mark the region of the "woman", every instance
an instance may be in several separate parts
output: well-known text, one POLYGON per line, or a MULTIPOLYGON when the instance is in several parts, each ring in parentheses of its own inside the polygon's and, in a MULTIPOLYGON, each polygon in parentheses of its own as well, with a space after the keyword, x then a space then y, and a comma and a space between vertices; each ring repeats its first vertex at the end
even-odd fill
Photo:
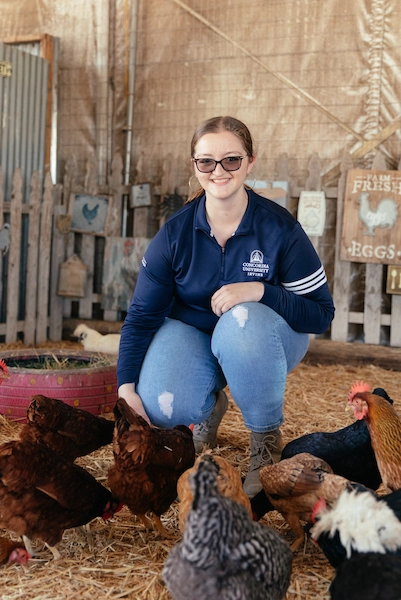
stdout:
POLYGON ((227 398, 222 390, 227 385, 243 416, 245 425, 250 431, 251 464, 243 487, 250 498, 260 490, 259 469, 281 455, 281 437, 279 428, 283 421, 283 402, 287 374, 304 358, 309 342, 309 333, 323 333, 335 314, 323 267, 312 245, 298 222, 283 207, 258 195, 244 185, 256 162, 251 134, 243 123, 232 117, 215 117, 202 122, 193 135, 191 153, 194 172, 201 187, 180 211, 175 213, 156 234, 144 256, 133 298, 122 329, 117 374, 120 395, 149 422, 160 427, 194 423, 194 442, 198 452, 205 443, 213 447, 217 442, 217 428, 227 408, 227 398))

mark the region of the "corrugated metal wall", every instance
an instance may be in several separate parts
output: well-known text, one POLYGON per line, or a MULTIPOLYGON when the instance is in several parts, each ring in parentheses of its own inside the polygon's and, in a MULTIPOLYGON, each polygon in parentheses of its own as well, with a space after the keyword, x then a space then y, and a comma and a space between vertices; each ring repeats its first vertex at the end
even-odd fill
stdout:
MULTIPOLYGON (((5 202, 11 201, 13 174, 16 168, 20 168, 23 182, 23 202, 27 202, 29 197, 29 184, 33 171, 38 170, 41 184, 43 185, 44 171, 46 119, 48 74, 49 65, 47 61, 39 57, 10 45, 0 44, 0 59, 4 64, 4 73, 0 78, 0 110, 1 118, 0 141, 0 163, 3 174, 3 193, 5 202)), ((33 44, 28 47, 31 52, 38 52, 33 44)))

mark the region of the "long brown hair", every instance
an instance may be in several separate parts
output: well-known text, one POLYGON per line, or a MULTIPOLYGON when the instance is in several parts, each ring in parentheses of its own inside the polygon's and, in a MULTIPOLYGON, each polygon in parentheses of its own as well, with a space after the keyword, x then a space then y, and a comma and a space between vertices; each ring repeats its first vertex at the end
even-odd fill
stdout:
MULTIPOLYGON (((249 130, 245 124, 236 118, 229 116, 219 116, 205 120, 198 126, 193 135, 191 142, 191 157, 193 157, 195 152, 196 146, 201 137, 209 133, 218 133, 222 131, 227 131, 232 133, 240 140, 244 147, 247 156, 252 157, 254 156, 253 142, 251 134, 249 130)), ((186 203, 188 203, 203 195, 204 191, 202 187, 200 188, 188 196, 186 203)))

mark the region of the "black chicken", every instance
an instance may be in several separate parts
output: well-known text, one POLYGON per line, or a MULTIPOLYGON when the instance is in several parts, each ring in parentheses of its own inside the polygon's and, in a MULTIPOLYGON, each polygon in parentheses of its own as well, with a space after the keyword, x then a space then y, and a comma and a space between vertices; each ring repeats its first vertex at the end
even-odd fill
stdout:
POLYGON ((172 548, 165 562, 162 574, 167 587, 174 600, 198 600, 208 598, 219 598, 219 600, 281 600, 285 595, 289 585, 292 565, 292 554, 287 544, 280 534, 271 528, 252 521, 245 507, 218 492, 217 483, 219 467, 212 457, 207 454, 192 477, 194 500, 186 521, 186 526, 182 542, 172 548))

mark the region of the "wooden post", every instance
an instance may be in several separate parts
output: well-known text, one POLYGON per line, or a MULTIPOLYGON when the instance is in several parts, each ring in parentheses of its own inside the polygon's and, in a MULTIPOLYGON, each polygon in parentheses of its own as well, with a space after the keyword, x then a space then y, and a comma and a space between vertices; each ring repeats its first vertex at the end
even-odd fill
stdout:
POLYGON ((49 286, 51 240, 53 216, 53 204, 54 200, 53 191, 53 186, 50 173, 46 173, 44 197, 41 209, 40 238, 39 243, 39 257, 38 280, 38 301, 37 318, 36 343, 44 343, 47 339, 49 286))
POLYGON ((36 319, 36 313, 38 298, 37 294, 38 280, 38 251, 40 222, 41 197, 39 171, 34 171, 31 180, 31 187, 29 213, 29 227, 28 246, 27 269, 26 278, 27 282, 26 286, 27 294, 24 329, 24 343, 27 345, 33 345, 35 341, 36 319))
POLYGON ((20 266, 21 228, 22 218, 22 182, 21 169, 16 169, 13 178, 13 189, 10 210, 10 232, 11 239, 9 253, 7 293, 7 310, 6 333, 6 343, 16 342, 17 338, 17 323, 19 300, 20 266))

